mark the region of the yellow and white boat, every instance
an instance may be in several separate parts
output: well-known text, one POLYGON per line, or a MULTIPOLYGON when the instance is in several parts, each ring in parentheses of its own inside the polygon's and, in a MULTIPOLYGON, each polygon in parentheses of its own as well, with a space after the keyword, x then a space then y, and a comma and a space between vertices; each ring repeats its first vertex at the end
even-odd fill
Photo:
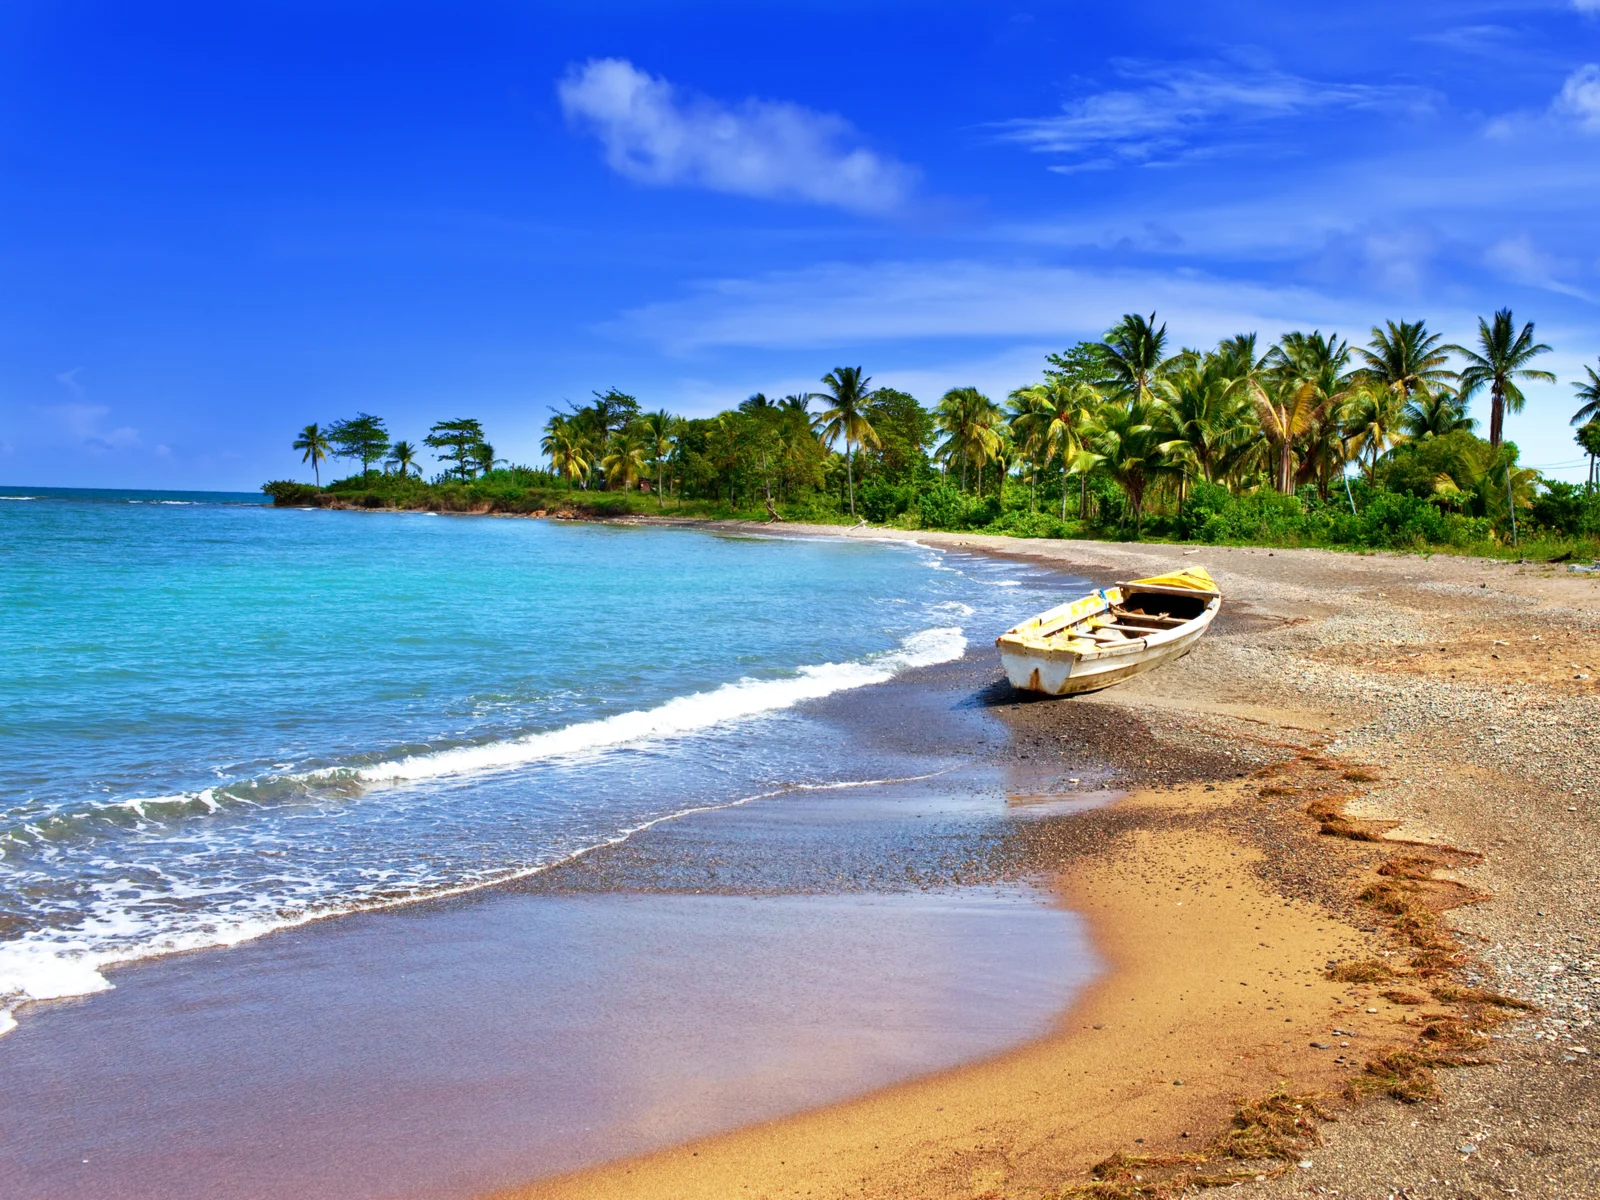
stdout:
POLYGON ((1002 664, 1013 687, 1052 695, 1071 695, 1097 690, 1184 655, 1204 633, 1220 609, 1220 589, 1204 569, 1196 567, 1096 591, 1083 598, 1052 609, 1014 627, 997 639, 1002 664))

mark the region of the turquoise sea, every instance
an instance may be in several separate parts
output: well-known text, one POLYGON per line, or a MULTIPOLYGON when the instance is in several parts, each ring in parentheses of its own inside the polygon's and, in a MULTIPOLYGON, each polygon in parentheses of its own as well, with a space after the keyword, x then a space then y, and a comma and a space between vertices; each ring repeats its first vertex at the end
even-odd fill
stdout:
POLYGON ((1058 597, 1060 578, 1025 566, 867 538, 797 539, 532 520, 269 509, 254 495, 0 489, 0 1032, 19 1003, 103 990, 106 965, 185 949, 232 944, 308 920, 484 886, 530 873, 684 812, 920 770, 927 764, 840 743, 837 730, 808 719, 805 702, 949 659, 1058 597))

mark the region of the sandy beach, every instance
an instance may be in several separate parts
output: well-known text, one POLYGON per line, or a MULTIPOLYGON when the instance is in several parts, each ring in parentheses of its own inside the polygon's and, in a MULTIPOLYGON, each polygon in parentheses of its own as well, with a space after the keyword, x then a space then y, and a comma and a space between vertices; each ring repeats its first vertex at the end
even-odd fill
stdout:
POLYGON ((980 1197, 1173 1194, 1194 1183, 1248 1183, 1261 1195, 1584 1196, 1600 1194, 1591 1016, 1596 1002, 1595 790, 1600 784, 1600 582, 1550 567, 1449 558, 1052 542, 923 533, 924 543, 1030 559, 1108 582, 1200 561, 1223 585, 1226 608, 1213 633, 1183 662, 1074 702, 1024 702, 992 688, 985 702, 1009 725, 1010 741, 984 752, 1009 772, 1015 795, 1042 800, 1083 791, 1082 761, 1105 764, 1098 786, 1126 794, 1106 809, 1043 817, 1024 826, 1024 865, 1087 918, 1110 971, 1072 1005, 1052 1033, 1006 1055, 837 1105, 502 1193, 506 1197, 980 1197))

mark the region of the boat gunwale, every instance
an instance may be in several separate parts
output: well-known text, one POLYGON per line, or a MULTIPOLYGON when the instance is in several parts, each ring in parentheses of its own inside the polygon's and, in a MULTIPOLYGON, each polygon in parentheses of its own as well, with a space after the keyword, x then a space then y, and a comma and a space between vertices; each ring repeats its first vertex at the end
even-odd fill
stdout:
MULTIPOLYGON (((1108 589, 1097 589, 1076 600, 1059 605, 1018 624, 996 638, 996 645, 1002 652, 1054 661, 1100 661, 1140 651, 1159 650, 1180 639, 1203 633, 1220 610, 1221 589, 1210 590, 1161 585, 1137 585, 1124 583, 1108 589), (1067 629, 1108 612, 1113 607, 1141 593, 1205 598, 1205 605, 1198 614, 1178 625, 1145 633, 1139 637, 1113 643, 1096 643, 1089 647, 1077 648, 1070 645, 1050 646, 1045 642, 1062 636, 1067 629), (1020 632, 1027 625, 1038 622, 1042 625, 1052 614, 1069 612, 1072 608, 1091 600, 1099 600, 1099 604, 1050 633, 1020 632)), ((1065 641, 1088 641, 1082 637, 1067 637, 1065 641)))

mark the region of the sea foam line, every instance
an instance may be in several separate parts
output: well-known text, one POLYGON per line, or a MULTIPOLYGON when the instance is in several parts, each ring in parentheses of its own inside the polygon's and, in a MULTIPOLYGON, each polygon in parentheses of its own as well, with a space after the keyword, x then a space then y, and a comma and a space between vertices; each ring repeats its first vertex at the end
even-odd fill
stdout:
POLYGON ((445 899, 515 882, 573 862, 597 850, 620 844, 637 834, 666 823, 694 815, 736 808, 761 800, 802 792, 843 790, 925 781, 945 774, 945 770, 920 775, 816 784, 792 784, 718 804, 697 805, 649 819, 548 862, 510 870, 445 888, 418 891, 410 895, 355 902, 269 918, 251 918, 169 934, 138 945, 97 949, 78 936, 29 936, 0 946, 0 1038, 17 1027, 15 1009, 29 1003, 82 996, 115 989, 102 972, 106 967, 183 952, 234 946, 272 933, 343 915, 391 909, 425 901, 445 899))
POLYGON ((318 773, 321 778, 351 777, 370 785, 402 783, 515 768, 542 760, 682 736, 720 725, 786 709, 805 701, 887 681, 903 670, 951 661, 964 654, 967 642, 959 626, 923 630, 904 639, 899 650, 861 661, 804 666, 793 676, 777 679, 744 679, 710 691, 676 697, 652 709, 633 711, 510 740, 410 756, 355 770, 334 769, 318 773))
POLYGON ((904 638, 898 649, 859 661, 802 666, 791 676, 775 679, 745 679, 705 692, 676 697, 648 710, 638 710, 511 739, 407 756, 364 767, 331 767, 216 785, 199 791, 105 801, 96 807, 125 809, 144 819, 164 809, 216 812, 224 807, 222 801, 255 804, 245 790, 259 782, 360 784, 363 790, 443 778, 510 770, 541 761, 666 740, 790 708, 804 701, 886 681, 904 670, 952 661, 964 655, 967 644, 961 626, 927 628, 904 638))
MULTIPOLYGON (((631 712, 509 741, 412 756, 360 770, 353 777, 375 786, 513 768, 545 759, 670 738, 792 707, 803 701, 887 681, 903 670, 955 660, 965 652, 966 640, 960 627, 939 627, 908 635, 898 649, 863 661, 802 667, 795 676, 770 680, 745 679, 707 692, 678 697, 653 709, 631 712)), ((553 862, 498 873, 446 888, 306 910, 297 914, 219 922, 156 936, 140 944, 103 948, 92 945, 93 930, 45 932, 0 945, 0 1037, 15 1026, 14 1009, 23 1003, 96 993, 113 987, 100 971, 105 966, 175 953, 238 944, 276 931, 335 916, 454 896, 532 876, 671 820, 799 791, 845 789, 932 779, 932 775, 790 786, 729 801, 671 812, 622 830, 553 862)), ((118 802, 136 809, 192 797, 160 797, 118 802)), ((301 777, 352 778, 346 768, 301 777)))

